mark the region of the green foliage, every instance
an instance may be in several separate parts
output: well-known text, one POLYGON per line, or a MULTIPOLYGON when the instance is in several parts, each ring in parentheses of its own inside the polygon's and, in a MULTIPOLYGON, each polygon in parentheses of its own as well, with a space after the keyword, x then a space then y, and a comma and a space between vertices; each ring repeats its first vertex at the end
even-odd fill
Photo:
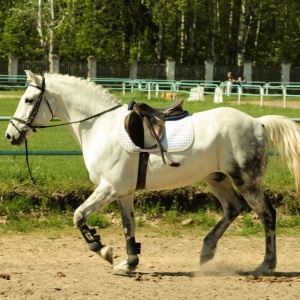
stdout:
POLYGON ((94 213, 88 217, 87 223, 92 226, 96 227, 96 226, 100 228, 105 228, 109 226, 109 222, 105 216, 100 214, 94 213))
POLYGON ((28 0, 24 6, 24 0, 6 1, 2 0, 0 15, 0 36, 1 48, 0 55, 5 58, 9 54, 17 55, 21 59, 38 59, 49 54, 52 37, 54 42, 53 52, 58 55, 64 60, 85 60, 89 55, 94 55, 101 61, 112 61, 127 62, 133 59, 140 61, 158 62, 163 63, 170 56, 179 63, 190 64, 202 64, 206 61, 213 59, 218 65, 236 64, 238 54, 244 54, 246 60, 251 60, 257 65, 276 65, 286 61, 297 64, 300 57, 300 41, 298 35, 300 24, 300 6, 298 0, 284 1, 275 0, 269 1, 265 0, 261 1, 255 0, 242 1, 216 0, 210 2, 195 0, 177 0, 172 2, 165 0, 133 0, 129 1, 121 0, 108 1, 102 0, 68 0, 62 1, 54 0, 53 15, 51 13, 50 1, 42 1, 42 15, 41 24, 44 31, 40 37, 37 30, 38 18, 38 0, 28 0))
POLYGON ((1 55, 14 55, 24 59, 36 60, 40 59, 43 55, 43 49, 41 49, 37 32, 31 24, 35 24, 35 16, 32 10, 28 7, 27 9, 23 9, 24 5, 22 3, 22 10, 20 6, 16 6, 6 18, 2 34, 1 49, 1 55))
POLYGON ((7 224, 0 222, 0 236, 10 231, 17 232, 31 232, 34 230, 47 230, 48 233, 50 229, 51 230, 59 230, 64 229, 67 227, 75 226, 73 224, 73 219, 71 214, 57 214, 52 212, 51 214, 38 214, 24 215, 19 213, 12 217, 7 217, 7 224))
POLYGON ((217 222, 216 217, 214 214, 210 214, 209 212, 202 209, 199 209, 197 213, 194 214, 194 216, 193 220, 195 225, 197 226, 201 226, 203 230, 208 230, 215 226, 217 222))
POLYGON ((262 235, 264 234, 264 230, 261 223, 257 217, 254 221, 252 214, 248 213, 243 213, 241 228, 242 229, 240 233, 239 234, 243 236, 246 236, 256 234, 262 235))

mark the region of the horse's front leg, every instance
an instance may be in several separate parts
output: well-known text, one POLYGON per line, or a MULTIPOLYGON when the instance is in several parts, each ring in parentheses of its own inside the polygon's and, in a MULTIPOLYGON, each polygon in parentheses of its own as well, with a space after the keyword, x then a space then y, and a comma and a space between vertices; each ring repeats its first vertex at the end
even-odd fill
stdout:
POLYGON ((77 228, 79 228, 84 238, 88 244, 91 250, 99 254, 105 260, 112 264, 113 260, 112 248, 108 245, 103 245, 101 242, 100 235, 97 235, 95 229, 91 229, 86 225, 86 221, 89 215, 107 205, 116 199, 116 192, 112 186, 106 181, 102 179, 101 183, 83 204, 79 206, 76 210, 74 214, 74 223, 77 228))
POLYGON ((133 193, 117 201, 118 202, 121 212, 123 227, 124 232, 126 241, 126 245, 127 255, 126 259, 118 265, 114 267, 114 270, 118 272, 119 271, 125 273, 129 273, 135 270, 139 262, 138 254, 140 254, 140 244, 135 242, 135 232, 136 224, 135 219, 134 212, 133 193))

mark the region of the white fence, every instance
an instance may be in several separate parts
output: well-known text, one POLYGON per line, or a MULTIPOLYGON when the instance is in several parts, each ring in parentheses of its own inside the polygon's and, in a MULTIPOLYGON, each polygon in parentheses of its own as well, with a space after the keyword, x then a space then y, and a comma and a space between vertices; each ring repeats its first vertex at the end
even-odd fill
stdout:
MULTIPOLYGON (((210 81, 200 81, 184 80, 180 81, 164 80, 154 80, 138 79, 132 80, 124 78, 90 78, 90 80, 110 90, 121 91, 125 94, 126 92, 141 91, 147 93, 149 100, 154 94, 157 99, 160 96, 164 98, 175 99, 181 94, 188 94, 188 101, 205 101, 205 95, 214 95, 214 102, 219 103, 223 103, 223 96, 232 97, 237 97, 237 104, 241 104, 242 96, 255 96, 259 97, 261 106, 264 106, 264 98, 273 96, 282 97, 283 103, 283 107, 287 108, 287 97, 299 97, 300 101, 300 82, 271 82, 267 83, 263 82, 250 82, 240 85, 234 83, 210 81)), ((25 88, 27 87, 25 75, 21 78, 17 78, 7 75, 0 77, 0 89, 15 88, 25 88), (17 81, 22 80, 21 83, 17 81)))
POLYGON ((188 101, 205 101, 205 95, 214 95, 214 102, 219 103, 223 102, 223 96, 232 97, 237 97, 237 103, 241 105, 242 96, 255 96, 259 97, 261 106, 264 106, 264 97, 282 97, 283 103, 283 107, 287 108, 287 97, 299 97, 300 101, 300 83, 283 82, 272 82, 268 83, 262 82, 252 82, 241 85, 235 84, 228 84, 228 82, 198 81, 170 81, 162 80, 158 81, 148 80, 111 79, 99 78, 91 78, 90 80, 99 84, 110 90, 118 90, 124 92, 122 93, 137 91, 135 90, 142 91, 148 94, 148 100, 152 97, 159 97, 159 93, 164 98, 169 98, 174 99, 178 97, 180 93, 188 94, 189 96, 188 101))

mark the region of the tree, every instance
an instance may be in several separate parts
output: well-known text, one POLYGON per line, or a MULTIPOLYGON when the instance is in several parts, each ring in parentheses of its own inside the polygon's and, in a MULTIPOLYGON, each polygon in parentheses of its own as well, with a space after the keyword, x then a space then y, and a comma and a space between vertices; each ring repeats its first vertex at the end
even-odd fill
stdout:
POLYGON ((59 4, 55 6, 54 0, 38 0, 38 9, 37 28, 38 34, 39 32, 41 46, 46 54, 51 57, 55 53, 56 49, 55 40, 55 31, 60 27, 63 22, 65 18, 66 14, 64 10, 64 5, 59 4), (55 17, 55 11, 58 15, 58 18, 55 17))
POLYGON ((24 59, 39 59, 55 53, 65 60, 86 60, 87 56, 94 55, 101 61, 127 62, 133 60, 164 63, 167 58, 173 58, 176 62, 186 64, 202 64, 207 60, 213 60, 216 64, 227 65, 243 65, 246 60, 252 61, 256 64, 275 65, 285 61, 297 64, 300 58, 300 2, 296 0, 195 0, 175 0, 171 2, 167 0, 65 0, 61 1, 49 0, 28 0, 24 6, 24 0, 0 0, 0 40, 1 44, 0 55, 5 58, 10 53, 24 59))
POLYGON ((29 59, 40 59, 43 55, 43 54, 39 45, 37 33, 34 26, 35 22, 35 16, 33 12, 34 4, 32 0, 29 0, 25 8, 24 5, 21 1, 17 2, 14 6, 9 5, 9 12, 6 16, 3 29, 2 36, 1 49, 4 56, 11 55, 15 55, 24 60, 29 59))

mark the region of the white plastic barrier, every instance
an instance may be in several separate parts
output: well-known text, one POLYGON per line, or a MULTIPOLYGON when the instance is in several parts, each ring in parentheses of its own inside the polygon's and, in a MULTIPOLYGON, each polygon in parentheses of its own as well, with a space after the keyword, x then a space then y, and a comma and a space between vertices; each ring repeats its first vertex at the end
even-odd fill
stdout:
POLYGON ((200 86, 199 87, 190 89, 190 91, 189 98, 186 100, 191 101, 205 101, 204 94, 204 87, 200 86))
POLYGON ((215 90, 214 99, 214 103, 223 103, 223 95, 222 88, 220 87, 216 87, 215 90))

